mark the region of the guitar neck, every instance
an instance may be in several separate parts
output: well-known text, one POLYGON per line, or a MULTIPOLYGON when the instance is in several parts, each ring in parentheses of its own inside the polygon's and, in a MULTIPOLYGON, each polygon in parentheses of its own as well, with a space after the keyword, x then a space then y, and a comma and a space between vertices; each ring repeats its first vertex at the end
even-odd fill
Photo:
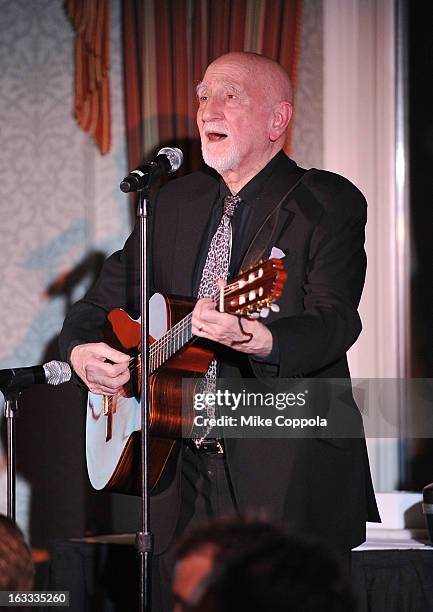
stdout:
POLYGON ((151 345, 149 355, 149 367, 150 373, 152 373, 186 345, 193 337, 192 330, 192 312, 182 319, 166 332, 161 338, 157 340, 151 345))
MULTIPOLYGON (((223 288, 225 289, 212 298, 219 311, 239 315, 249 315, 254 309, 268 307, 274 300, 280 296, 286 277, 281 261, 277 259, 272 259, 260 263, 240 275, 230 283, 223 288)), ((149 368, 151 374, 193 339, 192 328, 192 313, 190 313, 172 327, 160 338, 151 345, 149 357, 149 368)))

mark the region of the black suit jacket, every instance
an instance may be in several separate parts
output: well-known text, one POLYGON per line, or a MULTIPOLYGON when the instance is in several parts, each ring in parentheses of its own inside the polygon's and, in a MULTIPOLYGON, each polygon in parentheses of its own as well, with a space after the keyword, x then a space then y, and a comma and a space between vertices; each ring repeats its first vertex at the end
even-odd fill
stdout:
MULTIPOLYGON (((365 278, 364 228, 366 220, 366 202, 361 193, 346 178, 324 171, 315 171, 306 174, 301 184, 282 203, 278 221, 262 254, 268 258, 274 245, 282 250, 288 278, 279 302, 281 312, 272 314, 267 322, 278 345, 279 367, 273 368, 230 349, 219 349, 222 377, 294 377, 349 378, 346 352, 362 330, 357 309, 365 278)), ((262 509, 272 518, 299 532, 318 535, 340 550, 348 550, 365 540, 365 520, 379 520, 372 486, 364 438, 324 438, 319 439, 227 439, 226 444, 227 461, 239 508, 243 511, 262 509)), ((189 296, 193 293, 193 274, 203 234, 219 189, 218 177, 204 173, 195 173, 169 183, 157 194, 152 221, 152 291, 189 296)), ((123 307, 133 316, 139 315, 138 235, 135 229, 123 248, 108 259, 94 288, 72 308, 65 321, 60 340, 64 356, 78 343, 102 340, 99 328, 112 308, 123 307)), ((257 196, 243 245, 246 250, 266 218, 285 194, 297 168, 296 163, 281 154, 269 180, 257 196)), ((153 501, 156 552, 166 549, 172 539, 181 498, 180 471, 182 452, 180 447, 172 478, 167 478, 153 501)))

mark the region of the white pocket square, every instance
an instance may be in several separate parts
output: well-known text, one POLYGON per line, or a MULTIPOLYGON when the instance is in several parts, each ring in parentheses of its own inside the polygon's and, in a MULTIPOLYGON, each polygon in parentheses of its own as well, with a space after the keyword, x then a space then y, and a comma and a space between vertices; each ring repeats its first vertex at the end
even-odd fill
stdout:
POLYGON ((285 252, 278 248, 279 247, 273 246, 270 254, 270 258, 274 258, 281 259, 285 257, 285 252))

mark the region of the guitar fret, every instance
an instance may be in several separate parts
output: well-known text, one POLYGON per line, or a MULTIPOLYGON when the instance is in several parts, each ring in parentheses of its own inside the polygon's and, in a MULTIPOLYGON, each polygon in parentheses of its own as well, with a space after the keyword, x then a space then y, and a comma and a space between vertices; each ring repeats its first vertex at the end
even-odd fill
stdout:
MULTIPOLYGON (((267 305, 280 295, 286 276, 280 262, 270 264, 262 264, 260 269, 254 271, 250 270, 239 280, 234 281, 224 288, 224 299, 228 310, 235 313, 237 308, 243 315, 252 308, 260 308, 267 305)), ((188 343, 193 338, 192 327, 192 312, 175 324, 150 346, 149 353, 149 371, 153 373, 188 343)), ((131 377, 135 371, 138 376, 141 366, 141 359, 139 355, 130 362, 131 377)), ((213 296, 213 301, 217 305, 219 296, 213 296)))
POLYGON ((170 330, 170 332, 168 340, 168 357, 170 358, 173 354, 173 330, 170 330))

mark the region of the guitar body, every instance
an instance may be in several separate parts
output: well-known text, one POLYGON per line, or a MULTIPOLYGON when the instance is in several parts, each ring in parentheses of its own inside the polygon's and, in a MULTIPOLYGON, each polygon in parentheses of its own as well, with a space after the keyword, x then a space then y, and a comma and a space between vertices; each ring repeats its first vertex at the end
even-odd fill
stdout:
MULTIPOLYGON (((140 363, 138 359, 141 326, 120 308, 109 313, 109 324, 106 335, 106 342, 116 348, 135 357, 136 366, 131 373, 131 380, 117 396, 103 396, 89 393, 86 422, 86 455, 89 478, 93 488, 140 495, 139 479, 140 471, 140 434, 141 426, 139 392, 140 363)), ((157 484, 178 440, 182 437, 183 432, 191 431, 193 420, 192 401, 199 379, 207 370, 214 353, 210 351, 188 343, 150 375, 150 459, 149 476, 151 490, 157 484), (197 379, 197 383, 186 386, 182 384, 184 378, 197 379)), ((149 303, 149 315, 150 345, 163 338, 167 331, 192 311, 195 301, 191 299, 168 297, 155 293, 149 303)))
MULTIPOLYGON (((191 314, 196 301, 189 298, 169 297, 154 293, 149 303, 150 349, 149 353, 150 435, 150 462, 149 477, 151 491, 156 486, 178 440, 190 435, 193 425, 193 398, 198 389, 199 381, 206 372, 213 357, 213 352, 193 343, 191 314), (192 384, 184 385, 184 379, 192 379, 192 384)), ((139 396, 140 366, 140 325, 122 310, 116 309, 109 313, 105 341, 111 346, 131 356, 130 367, 131 375, 129 383, 123 387, 120 393, 112 396, 89 395, 86 422, 86 450, 88 474, 93 488, 140 495, 140 438, 141 422, 139 396)), ((217 310, 240 316, 258 316, 257 309, 264 317, 269 309, 278 309, 274 302, 281 294, 286 276, 281 260, 270 259, 248 269, 222 288, 219 295, 213 297, 217 310)))

